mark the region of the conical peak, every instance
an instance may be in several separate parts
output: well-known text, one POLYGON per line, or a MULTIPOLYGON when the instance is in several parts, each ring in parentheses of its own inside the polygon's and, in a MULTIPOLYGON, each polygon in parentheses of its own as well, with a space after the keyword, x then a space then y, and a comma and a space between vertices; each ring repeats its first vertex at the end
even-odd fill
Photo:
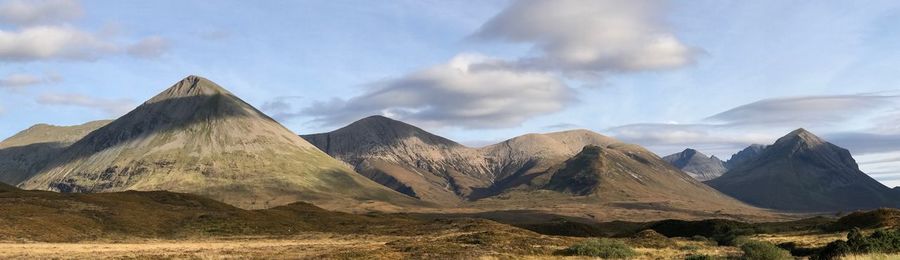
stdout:
POLYGON ((811 145, 818 145, 826 142, 819 137, 803 128, 798 129, 793 131, 783 137, 779 138, 774 144, 795 143, 811 145))
POLYGON ((161 99, 195 96, 199 96, 203 95, 207 96, 218 95, 228 95, 232 94, 217 84, 205 78, 198 76, 190 75, 175 84, 152 99, 157 101, 161 99))

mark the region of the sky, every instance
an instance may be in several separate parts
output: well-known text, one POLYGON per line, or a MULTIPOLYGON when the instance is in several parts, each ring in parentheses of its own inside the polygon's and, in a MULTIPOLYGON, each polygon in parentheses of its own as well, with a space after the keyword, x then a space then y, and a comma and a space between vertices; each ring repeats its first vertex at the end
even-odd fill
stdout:
POLYGON ((188 75, 201 75, 219 84, 299 134, 329 131, 371 114, 386 115, 471 146, 481 146, 527 133, 583 128, 645 146, 663 156, 691 147, 723 159, 752 143, 769 144, 790 131, 802 127, 851 152, 864 171, 888 186, 900 186, 900 47, 900 1, 782 1, 537 0, 249 1, 152 1, 0 0, 0 139, 38 123, 69 125, 118 117, 188 75))

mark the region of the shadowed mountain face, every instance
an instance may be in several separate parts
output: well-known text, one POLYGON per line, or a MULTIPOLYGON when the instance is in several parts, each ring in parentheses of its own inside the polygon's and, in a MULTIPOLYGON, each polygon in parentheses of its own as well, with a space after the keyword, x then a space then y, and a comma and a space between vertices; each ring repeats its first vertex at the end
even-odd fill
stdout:
POLYGON ((56 157, 62 150, 91 132, 111 122, 106 120, 90 122, 75 126, 56 126, 44 124, 39 124, 22 131, 0 143, 0 182, 15 185, 31 177, 43 168, 49 160, 56 157))
POLYGON ((244 208, 264 208, 286 204, 301 200, 315 202, 327 207, 358 203, 362 201, 411 202, 411 200, 361 176, 316 148, 259 111, 214 83, 201 77, 190 76, 154 97, 126 115, 91 133, 67 148, 35 176, 20 184, 22 188, 72 192, 108 192, 130 190, 164 190, 200 194, 244 208))
POLYGON ((693 149, 687 149, 682 152, 663 157, 662 159, 685 172, 692 177, 701 181, 705 181, 717 178, 727 171, 723 162, 715 156, 709 157, 702 153, 693 149))
POLYGON ((518 137, 493 145, 478 149, 464 146, 411 125, 381 116, 371 116, 334 131, 326 133, 301 136, 330 155, 355 167, 357 171, 375 181, 398 191, 423 200, 444 203, 452 203, 499 194, 506 189, 528 184, 531 178, 577 153, 580 149, 589 144, 603 145, 619 141, 585 130, 578 130, 546 134, 531 134, 518 137))
POLYGON ((711 186, 725 193, 750 204, 762 207, 784 210, 805 211, 840 211, 900 206, 900 196, 859 170, 858 166, 847 150, 827 142, 803 129, 799 129, 781 138, 750 160, 737 165, 719 178, 706 182, 711 186))
POLYGON ((725 162, 725 166, 727 169, 731 169, 735 168, 739 165, 746 162, 754 159, 761 154, 766 147, 765 145, 757 144, 753 144, 740 151, 732 156, 729 160, 725 162))
POLYGON ((639 146, 619 143, 606 146, 587 146, 579 153, 564 163, 551 169, 543 178, 549 176, 549 180, 543 188, 583 196, 593 196, 604 201, 663 201, 667 203, 687 205, 693 203, 703 203, 705 207, 717 207, 741 205, 742 204, 714 190, 675 168, 651 152, 639 146))

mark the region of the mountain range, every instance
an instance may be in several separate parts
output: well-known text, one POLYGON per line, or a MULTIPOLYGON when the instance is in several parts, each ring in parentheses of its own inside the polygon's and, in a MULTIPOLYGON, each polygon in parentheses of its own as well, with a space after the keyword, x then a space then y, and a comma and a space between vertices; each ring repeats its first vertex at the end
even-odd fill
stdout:
POLYGON ((784 136, 771 146, 753 145, 733 155, 727 163, 692 149, 661 158, 640 145, 630 144, 585 129, 524 135, 482 147, 469 147, 403 122, 381 116, 367 117, 331 132, 298 136, 224 88, 204 78, 190 75, 118 119, 68 127, 36 125, 0 142, 0 181, 26 189, 88 193, 136 190, 144 191, 161 190, 197 194, 246 209, 270 208, 303 200, 321 207, 345 211, 405 211, 414 210, 448 212, 527 210, 540 210, 598 219, 646 217, 652 213, 655 218, 772 217, 774 213, 761 208, 791 211, 834 211, 898 206, 900 195, 861 172, 849 152, 801 129, 784 136))
POLYGON ((439 204, 449 203, 487 210, 516 210, 525 209, 563 211, 626 211, 637 209, 707 214, 724 209, 764 214, 705 185, 667 163, 651 152, 637 145, 630 144, 587 130, 573 130, 541 134, 527 134, 479 148, 468 147, 405 123, 382 116, 372 116, 357 121, 331 132, 302 136, 308 141, 335 158, 342 160, 370 179, 408 195, 439 204), (584 207, 579 210, 573 210, 573 205, 589 205, 584 207))

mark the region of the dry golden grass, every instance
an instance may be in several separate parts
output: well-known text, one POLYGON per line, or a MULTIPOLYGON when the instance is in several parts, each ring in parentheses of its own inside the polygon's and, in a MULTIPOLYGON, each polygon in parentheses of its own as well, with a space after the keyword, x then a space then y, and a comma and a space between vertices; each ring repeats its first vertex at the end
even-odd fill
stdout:
POLYGON ((841 239, 846 239, 847 232, 826 233, 812 232, 791 232, 789 233, 765 234, 758 234, 751 237, 751 239, 769 242, 777 245, 777 244, 789 242, 794 242, 799 247, 811 248, 824 246, 831 242, 841 239))
POLYGON ((893 260, 900 259, 900 254, 866 254, 864 255, 850 255, 842 257, 841 260, 893 260))

